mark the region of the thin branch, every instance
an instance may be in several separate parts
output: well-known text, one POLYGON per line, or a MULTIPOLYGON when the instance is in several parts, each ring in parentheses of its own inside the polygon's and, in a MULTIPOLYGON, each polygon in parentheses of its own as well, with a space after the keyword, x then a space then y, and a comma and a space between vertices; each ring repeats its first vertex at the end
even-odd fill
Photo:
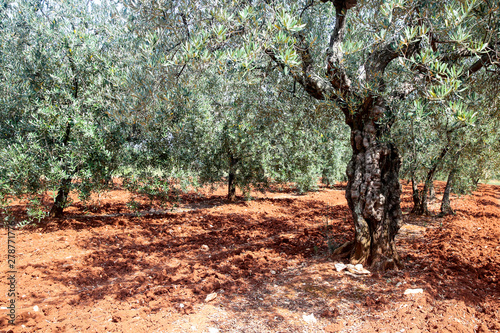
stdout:
POLYGON ((314 5, 314 0, 310 0, 312 1, 306 5, 302 10, 299 16, 301 19, 302 17, 302 16, 306 10, 314 5))

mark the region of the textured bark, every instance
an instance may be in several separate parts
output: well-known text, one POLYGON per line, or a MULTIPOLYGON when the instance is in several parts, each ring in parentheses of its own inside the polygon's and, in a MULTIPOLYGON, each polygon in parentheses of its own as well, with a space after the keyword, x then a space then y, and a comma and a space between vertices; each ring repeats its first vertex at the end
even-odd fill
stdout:
POLYGON ((51 217, 59 218, 63 216, 63 211, 65 206, 67 202, 68 195, 70 190, 71 178, 66 178, 62 180, 62 181, 53 205, 49 214, 50 218, 51 217))
POLYGON ((447 215, 454 214, 454 212, 452 208, 451 209, 450 199, 450 195, 452 190, 452 186, 456 169, 452 169, 449 174, 443 196, 440 215, 442 216, 447 215))
POLYGON ((395 237, 400 227, 402 216, 400 205, 401 188, 398 177, 401 162, 397 149, 393 144, 380 140, 384 130, 378 122, 385 110, 380 100, 377 105, 371 105, 357 113, 350 123, 351 129, 351 143, 353 154, 347 168, 348 182, 346 192, 346 197, 353 216, 355 227, 355 241, 351 251, 350 259, 352 264, 362 263, 360 264, 371 266, 373 270, 384 270, 399 267, 399 258, 395 245, 395 237))

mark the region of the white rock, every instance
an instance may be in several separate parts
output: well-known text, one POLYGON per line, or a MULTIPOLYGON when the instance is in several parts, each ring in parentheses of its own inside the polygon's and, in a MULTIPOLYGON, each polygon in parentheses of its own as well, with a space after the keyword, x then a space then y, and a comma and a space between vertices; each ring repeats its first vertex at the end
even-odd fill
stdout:
POLYGON ((218 295, 215 291, 214 293, 211 293, 206 296, 205 302, 209 302, 215 299, 218 295))
POLYGON ((274 275, 276 274, 276 271, 272 270, 269 272, 274 275))
POLYGON ((202 251, 208 251, 209 249, 208 245, 202 245, 201 248, 202 251))
POLYGON ((343 270, 347 267, 345 264, 341 263, 336 263, 334 264, 337 271, 337 272, 341 272, 343 270))
POLYGON ((35 312, 39 311, 39 308, 36 304, 33 308, 33 309, 35 312))
POLYGON ((404 292, 405 295, 412 294, 416 294, 423 293, 423 289, 419 288, 417 289, 406 289, 404 292))
POLYGON ((217 328, 211 327, 209 329, 208 327, 208 332, 211 333, 218 333, 221 331, 217 328))
POLYGON ((361 264, 353 265, 352 264, 348 264, 347 266, 347 270, 352 273, 354 274, 363 275, 367 275, 371 274, 371 272, 365 269, 361 264))
POLYGON ((184 308, 185 305, 182 303, 180 303, 179 306, 180 308, 184 308))
POLYGON ((315 314, 306 315, 304 314, 303 316, 303 320, 307 323, 312 324, 317 322, 317 320, 314 315, 315 314))

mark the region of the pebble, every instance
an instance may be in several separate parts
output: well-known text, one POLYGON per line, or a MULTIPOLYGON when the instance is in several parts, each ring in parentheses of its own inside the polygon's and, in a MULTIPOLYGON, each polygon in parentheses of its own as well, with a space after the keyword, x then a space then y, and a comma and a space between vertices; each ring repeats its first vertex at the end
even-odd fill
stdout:
POLYGON ((404 295, 412 294, 416 294, 423 293, 423 289, 419 288, 417 289, 407 289, 404 291, 404 295))
POLYGON ((305 315, 304 313, 303 318, 303 319, 305 322, 310 324, 318 322, 317 321, 317 320, 314 315, 315 314, 305 315))
POLYGON ((208 327, 208 332, 211 333, 218 333, 221 331, 217 328, 211 327, 209 329, 208 327))
POLYGON ((206 296, 205 301, 205 302, 209 302, 215 299, 218 295, 215 291, 214 293, 211 293, 206 296))
POLYGON ((346 268, 348 267, 345 264, 341 263, 335 263, 334 265, 338 273, 339 272, 340 272, 346 268))

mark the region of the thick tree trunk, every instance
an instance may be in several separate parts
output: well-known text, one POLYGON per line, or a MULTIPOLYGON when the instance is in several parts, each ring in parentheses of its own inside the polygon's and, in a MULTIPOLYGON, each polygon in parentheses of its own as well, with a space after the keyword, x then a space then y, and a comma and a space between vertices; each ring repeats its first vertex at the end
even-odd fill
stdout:
POLYGON ((50 211, 49 215, 50 217, 59 218, 63 216, 63 212, 65 205, 66 207, 67 199, 69 194, 71 181, 71 178, 66 178, 62 180, 62 181, 53 205, 50 211))
POLYGON ((447 215, 454 214, 454 212, 450 204, 450 196, 452 189, 453 182, 455 173, 456 173, 456 169, 452 169, 449 174, 443 196, 440 215, 442 216, 447 215))
POLYGON ((401 163, 397 148, 392 144, 382 140, 383 132, 388 130, 389 126, 382 128, 378 121, 385 112, 385 107, 381 106, 380 100, 378 105, 370 105, 355 115, 348 123, 351 128, 351 143, 353 154, 347 168, 348 183, 346 190, 346 197, 353 216, 355 228, 355 238, 350 256, 351 263, 355 264, 359 263, 370 266, 377 271, 395 268, 399 266, 399 258, 395 245, 395 237, 400 227, 402 216, 400 205, 401 187, 398 176, 401 163))
POLYGON ((235 201, 236 199, 236 188, 235 184, 236 170, 235 171, 237 161, 231 154, 229 160, 230 164, 229 168, 228 185, 228 195, 227 197, 229 201, 235 201))

